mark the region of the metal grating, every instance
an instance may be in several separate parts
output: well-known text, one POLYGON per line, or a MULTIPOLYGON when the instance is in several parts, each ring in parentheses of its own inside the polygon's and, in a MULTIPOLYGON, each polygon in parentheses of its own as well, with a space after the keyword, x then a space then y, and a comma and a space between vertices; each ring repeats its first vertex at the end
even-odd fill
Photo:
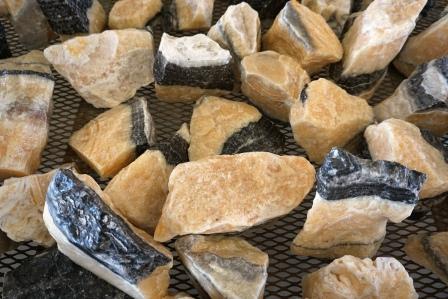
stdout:
MULTIPOLYGON (((301 280, 306 274, 325 266, 329 262, 313 258, 295 256, 290 253, 289 246, 306 219, 306 213, 311 206, 315 190, 307 196, 302 204, 287 216, 244 232, 242 236, 254 245, 269 254, 270 261, 269 274, 265 292, 265 298, 301 298, 301 280)), ((68 147, 67 143, 72 132, 80 128, 89 120, 99 114, 103 110, 94 108, 81 99, 66 80, 55 72, 56 84, 53 98, 54 106, 50 126, 49 141, 45 149, 39 172, 46 172, 66 162, 76 161, 81 170, 94 176, 103 187, 107 181, 101 181, 68 147)), ((433 232, 437 230, 447 230, 448 198, 418 220, 407 220, 400 224, 389 224, 386 237, 377 255, 396 257, 406 268, 411 275, 421 298, 448 298, 448 289, 434 274, 409 260, 402 249, 407 236, 419 232, 433 232)), ((178 129, 183 122, 189 122, 193 105, 179 103, 171 104, 157 101, 152 84, 139 90, 137 95, 149 98, 151 112, 155 120, 157 133, 160 140, 167 138, 178 129)), ((32 243, 23 243, 17 248, 0 256, 0 272, 5 273, 18 266, 26 258, 44 250, 32 243)), ((177 256, 172 243, 167 244, 175 256, 174 266, 171 272, 171 290, 187 292, 194 297, 198 296, 177 256)), ((390 95, 403 78, 391 68, 385 81, 374 98, 374 103, 390 95)), ((305 155, 303 149, 299 148, 293 140, 291 130, 288 124, 277 122, 277 126, 287 136, 286 153, 292 155, 305 155)), ((11 25, 7 20, 0 19, 6 26, 9 44, 14 56, 19 56, 27 52, 19 43, 11 25)), ((448 0, 437 1, 437 6, 425 17, 420 20, 416 32, 420 31, 436 18, 442 7, 448 0)), ((226 0, 217 0, 215 6, 214 23, 226 9, 226 0)), ((159 22, 155 21, 153 25, 155 40, 158 45, 162 30, 159 22)), ((246 100, 243 95, 233 94, 226 97, 235 100, 246 100)), ((448 148, 448 136, 444 136, 444 143, 448 148)), ((0 288, 3 284, 3 277, 0 277, 0 288)))

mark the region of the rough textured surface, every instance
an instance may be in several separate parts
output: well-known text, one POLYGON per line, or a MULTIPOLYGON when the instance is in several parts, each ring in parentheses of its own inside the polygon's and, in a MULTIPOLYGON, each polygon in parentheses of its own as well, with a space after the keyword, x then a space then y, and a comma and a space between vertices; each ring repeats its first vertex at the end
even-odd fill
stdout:
POLYGON ((86 175, 79 176, 68 170, 59 170, 54 176, 49 186, 44 211, 44 221, 50 233, 58 244, 58 249, 76 263, 135 298, 143 299, 158 298, 166 294, 169 280, 168 272, 172 265, 172 256, 168 250, 153 240, 151 236, 136 228, 126 221, 115 207, 108 196, 100 188, 92 178, 86 175))
POLYGON ((70 139, 69 144, 82 159, 102 177, 112 177, 131 162, 139 155, 144 152, 147 148, 155 143, 155 128, 152 117, 148 109, 146 100, 142 98, 137 98, 129 103, 122 104, 99 115, 73 134, 70 139))
POLYGON ((406 76, 410 75, 418 65, 429 62, 434 59, 448 55, 448 15, 444 15, 437 21, 425 30, 417 35, 409 38, 407 41, 400 54, 394 61, 394 66, 402 73, 406 76))
POLYGON ((98 108, 111 108, 133 97, 139 88, 153 82, 153 76, 152 69, 154 60, 153 47, 153 37, 148 31, 133 29, 111 30, 98 34, 73 38, 61 44, 51 46, 44 50, 45 56, 60 74, 67 79, 80 95, 88 102, 98 108))
POLYGON ((261 47, 261 27, 258 13, 247 4, 244 2, 240 4, 229 6, 224 14, 213 27, 211 27, 208 33, 209 37, 214 40, 224 48, 229 49, 236 58, 240 60, 247 56, 255 53, 259 51, 261 47))
POLYGON ((324 18, 335 33, 339 36, 344 28, 345 23, 350 15, 352 7, 352 0, 303 0, 302 3, 313 11, 323 16, 324 18))
POLYGON ((162 8, 162 0, 120 0, 115 3, 111 11, 110 11, 108 23, 109 23, 109 28, 114 29, 139 28, 144 28, 148 21, 150 21, 162 8))
POLYGON ((194 108, 190 126, 191 140, 189 150, 189 157, 191 161, 198 160, 203 158, 221 154, 232 154, 251 151, 265 151, 277 153, 281 153, 284 141, 282 135, 273 125, 270 121, 262 117, 261 113, 254 107, 245 103, 228 100, 221 98, 208 96, 200 99, 194 108))
POLYGON ((256 299, 263 298, 265 285, 267 277, 268 255, 239 237, 189 235, 178 239, 175 244, 176 249, 183 263, 199 286, 212 299, 224 298, 235 299, 256 299))
POLYGON ((407 241, 404 249, 406 253, 413 261, 422 266, 429 269, 437 275, 444 283, 448 285, 448 232, 440 232, 432 234, 420 233, 419 234, 410 236, 407 241))
POLYGON ((6 37, 5 29, 2 23, 0 21, 0 59, 10 58, 11 54, 6 37))
POLYGON ((374 261, 370 259, 360 259, 350 256, 346 256, 332 262, 327 266, 306 276, 303 282, 303 298, 316 299, 381 298, 408 299, 417 299, 418 295, 414 288, 412 279, 399 261, 391 257, 379 257, 374 261))
POLYGON ((164 13, 164 27, 165 31, 172 30, 184 31, 191 30, 201 30, 210 28, 212 20, 215 0, 204 0, 200 1, 190 0, 172 0, 169 6, 164 13))
POLYGON ((14 299, 27 299, 34 298, 57 299, 90 299, 94 298, 113 299, 132 299, 124 293, 110 285, 90 272, 77 265, 55 248, 25 261, 17 268, 7 273, 3 285, 3 298, 14 299))
POLYGON ((265 51, 245 57, 241 63, 241 79, 242 83, 241 87, 243 94, 247 96, 249 100, 271 117, 285 122, 289 122, 289 117, 290 109, 293 103, 299 100, 299 96, 303 88, 310 80, 309 76, 295 60, 286 55, 282 55, 272 51, 265 51))
POLYGON ((163 154, 159 151, 147 151, 129 165, 120 171, 109 183, 104 191, 110 198, 114 205, 126 219, 137 227, 151 234, 153 233, 162 212, 162 209, 168 194, 168 179, 172 168, 167 163, 163 154))
POLYGON ((390 118, 397 118, 405 120, 415 124, 420 128, 429 130, 434 134, 441 136, 448 132, 448 56, 433 60, 427 64, 422 65, 406 80, 399 85, 394 94, 376 106, 374 109, 376 119, 380 121, 390 118))
POLYGON ((169 140, 157 143, 154 148, 162 152, 168 164, 174 166, 189 161, 188 150, 190 143, 191 138, 188 126, 185 122, 181 127, 169 140))
POLYGON ((63 35, 69 35, 85 33, 97 33, 102 31, 106 24, 106 15, 102 6, 98 0, 37 0, 44 14, 48 20, 54 32, 63 35))
POLYGON ((0 178, 5 178, 13 176, 24 176, 34 173, 39 166, 41 154, 47 142, 51 104, 51 100, 53 93, 54 83, 50 67, 40 51, 33 51, 26 55, 0 61, 0 97, 1 101, 0 110, 0 178))
POLYGON ((336 62, 342 58, 343 50, 338 38, 328 25, 323 17, 313 12, 305 6, 300 4, 295 0, 290 0, 276 18, 272 26, 263 37, 263 48, 266 50, 273 50, 279 53, 291 56, 310 74, 317 72, 323 67, 328 64, 336 62))
POLYGON ((246 2, 247 3, 254 9, 258 12, 261 18, 274 19, 280 11, 285 5, 287 1, 288 0, 244 0, 246 1, 240 0, 229 0, 230 5, 231 4, 237 4, 242 2, 246 2))
POLYGON ((429 144, 422 135, 419 129, 414 125, 405 121, 396 119, 388 119, 377 125, 372 125, 367 128, 364 134, 368 144, 371 155, 374 160, 383 160, 394 161, 404 165, 409 168, 427 174, 427 179, 420 193, 420 198, 424 199, 434 197, 448 191, 448 164, 444 158, 444 154, 438 149, 429 144))
POLYGON ((291 248, 292 252, 298 255, 322 258, 337 258, 348 254, 362 258, 374 256, 386 234, 386 225, 388 220, 397 223, 402 221, 411 215, 412 211, 418 200, 418 193, 425 179, 425 175, 407 168, 397 163, 385 161, 372 161, 360 159, 340 149, 333 149, 327 156, 317 175, 317 192, 303 228, 294 240, 291 248))
POLYGON ((310 160, 321 163, 325 156, 333 146, 344 146, 373 121, 373 110, 364 99, 350 95, 342 89, 333 83, 325 79, 320 79, 310 83, 301 93, 300 100, 295 102, 291 108, 290 121, 295 140, 299 145, 305 149, 310 160))
POLYGON ((241 231, 247 228, 286 214, 299 205, 305 196, 313 187, 315 171, 312 165, 304 158, 293 156, 279 156, 269 153, 247 153, 229 156, 218 156, 178 165, 172 172, 169 182, 169 194, 162 212, 162 216, 156 229, 155 239, 161 241, 167 241, 177 235, 241 231))
POLYGON ((221 48, 217 43, 203 34, 199 34, 192 36, 186 36, 177 38, 164 33, 156 56, 154 66, 155 86, 157 97, 162 100, 170 102, 191 102, 196 100, 206 94, 220 94, 224 91, 232 91, 233 87, 233 72, 232 74, 233 60, 229 51, 221 48))

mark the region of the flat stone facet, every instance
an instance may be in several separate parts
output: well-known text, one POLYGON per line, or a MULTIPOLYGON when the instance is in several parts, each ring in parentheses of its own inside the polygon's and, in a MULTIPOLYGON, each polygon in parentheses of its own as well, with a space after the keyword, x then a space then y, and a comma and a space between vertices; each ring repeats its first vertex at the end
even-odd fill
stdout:
POLYGON ((210 29, 212 21, 214 5, 215 0, 204 0, 200 1, 188 0, 171 0, 169 7, 164 15, 164 19, 166 31, 171 30, 181 31, 210 29))
POLYGON ((258 299, 263 297, 265 284, 267 279, 268 255, 239 237, 211 236, 191 235, 180 238, 176 241, 175 246, 182 262, 195 280, 203 290, 207 293, 210 298, 233 298, 258 299))
POLYGON ((361 259, 348 255, 333 261, 331 264, 305 276, 302 284, 303 288, 303 297, 310 299, 336 299, 359 298, 385 298, 408 299, 417 299, 418 295, 413 285, 413 281, 402 264, 394 258, 390 257, 379 257, 373 260, 367 258, 361 259))
POLYGON ((309 76, 295 60, 286 55, 282 55, 272 51, 264 51, 245 57, 241 63, 241 71, 242 91, 250 100, 253 103, 269 116, 285 122, 289 121, 290 108, 295 102, 299 100, 299 96, 303 88, 310 80, 309 76))
POLYGON ((329 25, 338 36, 341 34, 345 24, 351 12, 352 8, 352 2, 354 1, 348 0, 303 0, 302 3, 313 11, 323 16, 329 25))
POLYGON ((294 0, 290 0, 276 18, 272 26, 263 37, 263 50, 272 50, 282 54, 288 55, 295 59, 307 72, 311 74, 315 73, 328 64, 336 62, 342 58, 343 50, 338 38, 328 25, 322 16, 312 11, 308 8, 294 0))
POLYGON ((133 97, 138 89, 154 81, 152 70, 154 61, 153 46, 153 37, 147 30, 125 29, 123 30, 109 30, 99 34, 73 38, 61 44, 51 46, 44 50, 45 56, 60 74, 67 79, 79 94, 89 103, 98 108, 112 108, 133 97))
POLYGON ((238 4, 242 2, 244 2, 248 3, 251 7, 257 11, 262 19, 274 19, 287 2, 287 0, 233 0, 229 0, 229 3, 234 4, 238 4))
POLYGON ((364 133, 369 149, 371 155, 374 160, 385 160, 397 162, 427 175, 427 179, 420 193, 420 198, 424 199, 434 197, 448 191, 448 162, 445 160, 443 151, 429 143, 424 136, 416 126, 403 120, 395 119, 388 119, 376 125, 369 126, 364 133))
POLYGON ((295 140, 299 145, 305 149, 310 160, 320 164, 332 147, 338 146, 342 147, 358 134, 362 132, 369 124, 373 122, 373 110, 364 99, 351 95, 330 81, 322 78, 316 81, 312 81, 302 92, 300 96, 300 100, 296 101, 291 108, 290 121, 295 140))
POLYGON ((382 121, 389 118, 399 118, 415 124, 420 128, 430 130, 434 135, 442 136, 448 132, 448 55, 417 67, 419 68, 407 79, 403 81, 395 91, 393 95, 383 101, 374 108, 375 115, 377 120, 382 121))
POLYGON ((305 158, 294 156, 280 156, 269 153, 258 152, 234 155, 218 156, 178 165, 173 171, 169 180, 169 194, 164 206, 161 217, 155 232, 155 240, 166 242, 177 235, 218 233, 242 231, 252 226, 260 224, 268 220, 287 214, 300 204, 313 185, 315 172, 314 168, 305 158))
POLYGON ((120 0, 115 3, 111 10, 109 14, 109 28, 114 29, 139 28, 144 28, 147 23, 157 14, 159 13, 162 8, 162 0, 120 0))

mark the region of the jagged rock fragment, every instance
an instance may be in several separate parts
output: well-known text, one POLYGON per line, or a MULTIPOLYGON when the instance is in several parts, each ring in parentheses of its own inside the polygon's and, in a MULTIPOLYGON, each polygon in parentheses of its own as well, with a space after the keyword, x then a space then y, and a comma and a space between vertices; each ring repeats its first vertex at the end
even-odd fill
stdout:
POLYGON ((13 176, 24 176, 34 173, 39 166, 41 154, 47 142, 54 82, 49 65, 40 51, 33 51, 25 55, 0 61, 0 140, 0 178, 7 178, 13 176))
POLYGON ((189 160, 188 154, 188 150, 190 143, 191 138, 189 129, 187 124, 185 122, 181 127, 169 140, 157 143, 154 147, 160 151, 164 156, 168 164, 172 166, 175 166, 181 163, 188 162, 189 160))
POLYGON ((300 204, 313 185, 315 172, 314 168, 306 159, 296 156, 279 156, 271 153, 257 152, 212 157, 178 165, 171 174, 169 181, 169 194, 162 211, 162 215, 155 231, 155 239, 159 241, 168 241, 177 235, 218 233, 240 231, 274 218, 287 214, 300 204))
POLYGON ((287 2, 287 0, 230 0, 228 4, 238 4, 242 2, 244 2, 248 3, 251 7, 257 11, 262 19, 274 19, 287 2))
POLYGON ((376 0, 371 3, 355 20, 353 24, 345 34, 342 43, 344 50, 344 57, 341 63, 334 67, 331 75, 338 85, 346 89, 349 93, 369 99, 373 94, 385 76, 389 64, 400 51, 406 40, 415 27, 416 21, 427 0, 418 0, 414 1, 402 0, 391 1, 389 0, 376 0))
POLYGON ((283 153, 284 138, 272 122, 262 116, 260 112, 254 107, 245 103, 228 100, 222 98, 210 96, 205 96, 199 100, 194 108, 190 126, 191 140, 189 150, 189 157, 191 161, 198 160, 203 158, 221 154, 234 154, 246 152, 259 152, 261 151, 279 154, 283 153))
POLYGON ((0 59, 3 59, 11 57, 11 53, 9 48, 6 36, 6 32, 4 27, 1 21, 0 22, 0 59))
POLYGON ((59 250, 77 264, 93 273, 134 298, 143 299, 157 299, 166 295, 169 282, 169 270, 172 266, 172 255, 167 249, 153 240, 151 236, 133 226, 122 217, 110 200, 92 178, 86 175, 77 175, 69 170, 58 170, 54 176, 48 189, 44 211, 44 221, 50 233, 56 241, 59 250))
POLYGON ((295 238, 291 247, 292 252, 298 255, 322 258, 337 258, 346 255, 351 255, 362 258, 374 256, 381 244, 386 234, 386 225, 388 220, 398 223, 410 216, 418 200, 418 193, 425 179, 425 175, 394 162, 364 160, 335 147, 327 156, 317 175, 317 190, 312 207, 308 212, 306 221, 303 228, 295 238))
POLYGON ((48 47, 44 52, 45 56, 60 74, 65 77, 86 101, 98 108, 112 108, 133 97, 139 88, 154 81, 152 70, 154 60, 153 47, 153 37, 147 30, 125 29, 123 30, 111 30, 98 34, 73 38, 61 44, 48 47))
POLYGON ((394 258, 390 257, 378 257, 374 261, 367 258, 361 259, 351 256, 344 256, 317 271, 307 275, 304 279, 302 284, 303 288, 303 297, 309 299, 336 299, 359 298, 385 298, 408 299, 417 299, 418 295, 413 285, 413 281, 402 264, 394 258))
POLYGON ((114 29, 139 28, 144 28, 147 23, 157 14, 159 13, 162 8, 162 0, 120 0, 115 3, 109 15, 109 21, 108 19, 109 28, 114 29))
POLYGON ((263 48, 266 50, 272 50, 282 54, 288 55, 297 60, 298 63, 310 74, 315 73, 328 64, 336 62, 342 58, 343 50, 338 38, 328 25, 323 17, 315 13, 305 6, 299 3, 295 0, 291 0, 285 6, 276 18, 272 26, 263 37, 263 48))
POLYGON ((177 31, 198 30, 208 29, 211 25, 215 0, 204 0, 200 1, 182 0, 171 0, 168 8, 164 13, 164 21, 165 31, 173 30, 177 31))
POLYGON ((182 262, 198 285, 211 298, 238 298, 255 299, 262 298, 264 294, 264 289, 267 277, 268 255, 239 237, 189 235, 181 238, 176 241, 175 246, 182 262))
POLYGON ((413 261, 422 266, 429 269, 439 277, 444 283, 448 285, 448 232, 440 232, 436 233, 421 233, 409 236, 404 249, 406 253, 413 261))
POLYGON ((300 100, 296 101, 291 108, 290 121, 295 140, 299 145, 305 149, 310 160, 319 163, 321 163, 327 153, 335 146, 341 147, 345 145, 358 134, 362 132, 369 124, 373 122, 373 110, 364 99, 351 95, 333 83, 323 78, 313 81, 301 91, 300 100))
POLYGON ((427 174, 427 179, 420 193, 420 198, 424 199, 434 197, 448 191, 448 163, 445 159, 443 150, 434 146, 429 141, 428 132, 422 134, 418 128, 414 125, 405 121, 397 119, 388 119, 376 125, 372 125, 367 128, 364 134, 367 141, 370 153, 374 160, 383 160, 394 161, 404 165, 409 168, 427 174))
POLYGON ((293 103, 299 100, 299 96, 303 88, 310 80, 308 75, 295 60, 286 55, 282 55, 272 51, 265 51, 246 56, 241 63, 241 79, 242 83, 241 87, 243 94, 247 96, 249 100, 271 117, 285 122, 289 122, 289 117, 290 109, 293 103))
POLYGON ((351 12, 352 8, 352 0, 303 0, 302 3, 313 11, 323 16, 324 18, 335 33, 339 36, 344 28, 346 22, 351 12))
POLYGON ((203 34, 199 34, 192 36, 186 36, 177 38, 164 33, 155 59, 154 67, 155 87, 157 97, 161 100, 169 102, 191 102, 197 100, 203 95, 220 95, 225 94, 233 90, 233 72, 232 74, 233 60, 229 51, 221 48, 217 43, 203 34))
POLYGON ((104 28, 106 24, 106 14, 101 4, 96 0, 37 0, 38 3, 43 13, 46 17, 53 31, 61 35, 69 35, 101 32, 104 28))
POLYGON ((406 80, 399 85, 394 94, 379 104, 374 109, 376 119, 380 121, 390 118, 397 118, 405 120, 414 124, 423 129, 427 129, 436 135, 441 136, 448 132, 448 56, 446 56, 422 65, 406 80))
POLYGON ((152 117, 148 109, 147 101, 143 98, 137 98, 129 102, 122 104, 99 115, 73 134, 70 139, 69 144, 80 157, 103 178, 112 177, 155 143, 155 128, 152 117))

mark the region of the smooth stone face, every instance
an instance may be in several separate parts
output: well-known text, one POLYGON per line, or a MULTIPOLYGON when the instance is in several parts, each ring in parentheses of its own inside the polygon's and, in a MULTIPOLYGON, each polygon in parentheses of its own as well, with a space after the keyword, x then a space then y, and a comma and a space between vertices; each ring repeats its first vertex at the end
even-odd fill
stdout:
POLYGON ((234 4, 238 4, 242 2, 244 2, 248 3, 251 7, 257 11, 262 19, 274 19, 287 2, 287 0, 244 0, 246 1, 240 0, 230 0, 229 3, 234 4))
POLYGON ((206 234, 241 231, 255 225, 286 214, 299 205, 313 186, 315 171, 313 166, 304 158, 295 156, 280 156, 269 153, 259 152, 255 153, 246 153, 229 156, 218 156, 178 165, 173 171, 169 180, 169 194, 163 209, 161 218, 155 231, 155 239, 161 241, 167 241, 177 235, 196 234, 206 234))
POLYGON ((196 104, 193 113, 190 125, 191 140, 189 150, 189 157, 191 161, 198 160, 203 158, 221 154, 233 154, 252 151, 265 151, 277 153, 282 152, 284 139, 281 134, 270 121, 262 117, 261 113, 254 107, 245 103, 228 100, 216 97, 203 97, 196 104))
POLYGON ((302 284, 304 289, 303 294, 304 298, 315 299, 335 299, 358 298, 385 298, 408 299, 417 299, 418 295, 414 288, 412 279, 407 272, 403 265, 397 259, 390 257, 379 257, 375 260, 367 259, 361 259, 351 256, 345 256, 334 261, 326 267, 305 276, 302 284))
POLYGON ((80 266, 90 271, 134 298, 160 298, 167 294, 167 289, 169 282, 169 270, 172 266, 172 256, 168 250, 153 240, 151 236, 136 228, 124 219, 106 194, 101 189, 92 178, 86 175, 75 175, 71 170, 59 170, 54 176, 49 186, 44 211, 44 221, 50 233, 57 243, 59 250, 80 266))
POLYGON ((448 285, 448 232, 440 232, 431 234, 425 233, 420 233, 416 235, 413 235, 408 238, 404 249, 407 255, 416 263, 430 270, 438 276, 444 283, 448 285))
POLYGON ((354 1, 348 0, 305 0, 301 3, 313 11, 323 16, 324 18, 332 29, 338 36, 341 34, 345 24, 350 14, 352 7, 352 2, 354 1))
POLYGON ((394 161, 402 164, 409 168, 427 174, 427 179, 420 193, 420 198, 422 199, 434 197, 448 191, 448 164, 444 157, 444 153, 426 141, 418 128, 414 125, 405 121, 396 119, 388 119, 377 125, 372 125, 367 128, 364 134, 368 144, 371 155, 374 160, 383 160, 394 161))
POLYGON ((289 122, 289 117, 290 109, 294 102, 299 101, 299 96, 303 88, 310 80, 309 76, 295 60, 286 55, 282 55, 272 51, 266 51, 253 54, 244 58, 241 63, 241 79, 242 83, 241 87, 243 94, 247 96, 249 100, 271 117, 285 122, 289 122))
POLYGON ((61 35, 70 35, 86 33, 97 33, 102 31, 106 24, 106 15, 102 6, 98 0, 37 0, 53 31, 61 35))
POLYGON ((138 156, 155 143, 155 128, 151 114, 149 113, 147 101, 143 98, 136 98, 135 100, 118 106, 103 113, 98 116, 72 135, 70 139, 69 144, 81 158, 103 178, 112 177, 131 162, 138 156))
POLYGON ((172 30, 180 31, 195 30, 201 30, 210 28, 212 20, 215 0, 204 0, 200 1, 190 0, 171 0, 169 8, 164 15, 165 31, 172 30))
POLYGON ((232 74, 233 60, 229 51, 221 48, 218 44, 203 34, 199 34, 192 36, 186 36, 177 38, 164 33, 155 59, 154 68, 154 73, 156 85, 156 93, 158 98, 164 101, 175 102, 191 102, 206 94, 220 94, 224 92, 230 92, 233 88, 233 72, 232 74))
POLYGON ((12 23, 22 45, 23 45, 28 49, 35 49, 43 47, 47 45, 51 34, 51 30, 48 23, 37 2, 37 0, 5 0, 10 14, 12 23))
POLYGON ((175 246, 182 262, 199 285, 208 295, 211 299, 218 298, 240 298, 255 299, 262 298, 267 277, 268 255, 239 237, 189 235, 181 238, 176 241, 175 246))
POLYGON ((172 166, 175 166, 179 164, 184 163, 189 161, 188 150, 190 143, 191 138, 189 129, 187 124, 185 122, 181 127, 169 140, 163 142, 159 142, 153 147, 160 151, 163 155, 167 163, 172 166))
POLYGON ((2 23, 0 21, 0 59, 3 59, 11 57, 11 54, 6 37, 6 32, 4 27, 2 23))
POLYGON ((399 118, 415 124, 420 128, 429 130, 436 135, 441 136, 448 132, 448 56, 446 56, 422 65, 406 80, 401 83, 392 96, 386 99, 374 108, 376 119, 380 121, 390 118, 399 118))
POLYGON ((426 63, 434 59, 448 55, 448 15, 444 15, 424 31, 408 39, 399 56, 394 61, 394 66, 403 74, 408 77, 416 69, 418 65, 426 63))
POLYGON ((13 176, 23 176, 35 173, 40 163, 40 156, 47 142, 52 94, 53 94, 54 82, 49 65, 40 51, 32 51, 26 55, 0 61, 0 135, 3 139, 0 143, 0 178, 7 178, 13 176))
POLYGON ((388 220, 398 223, 410 216, 418 200, 418 193, 425 179, 425 175, 407 168, 397 163, 385 161, 373 161, 360 159, 340 149, 333 149, 327 156, 317 175, 317 192, 303 228, 295 238, 291 247, 292 252, 298 255, 322 258, 337 258, 348 254, 362 258, 374 256, 379 248, 386 233, 386 225, 388 220))
POLYGON ((260 51, 261 45, 261 27, 258 13, 248 4, 244 2, 240 4, 229 6, 224 14, 210 30, 208 34, 209 37, 219 43, 223 48, 228 49, 240 60, 247 56, 260 51))
POLYGON ((291 108, 290 121, 294 136, 294 138, 299 145, 305 149, 311 161, 321 163, 327 153, 335 146, 344 146, 354 137, 365 129, 369 124, 373 122, 373 112, 371 108, 364 99, 350 95, 342 89, 333 83, 325 79, 320 79, 310 83, 302 92, 300 96, 300 100, 295 102, 291 108))
POLYGON ((339 61, 342 57, 343 51, 342 47, 337 37, 328 25, 323 17, 313 12, 305 6, 300 4, 295 0, 290 0, 279 14, 275 20, 272 26, 263 37, 263 49, 276 51, 281 54, 289 55, 293 58, 310 74, 317 72, 326 65, 332 63, 339 61))
POLYGON ((11 299, 41 298, 50 299, 67 299, 72 298, 85 299, 96 298, 119 299, 131 299, 131 297, 120 291, 88 271, 77 265, 55 248, 23 261, 20 266, 6 274, 3 286, 3 297, 11 299))
POLYGON ((114 205, 126 219, 137 227, 151 234, 153 233, 161 214, 164 203, 168 194, 168 179, 172 169, 167 163, 163 154, 159 151, 153 151, 151 150, 144 153, 132 163, 120 171, 108 184, 104 192, 109 195, 111 200, 114 205))
POLYGON ((114 29, 139 28, 144 28, 148 21, 149 21, 158 13, 159 13, 162 7, 162 0, 120 0, 115 3, 109 15, 109 28, 114 29))
POLYGON ((153 82, 153 75, 152 71, 154 59, 153 52, 153 39, 152 34, 144 30, 127 29, 123 30, 111 30, 98 34, 73 38, 61 44, 48 47, 44 52, 45 56, 60 74, 65 77, 82 97, 89 103, 98 108, 112 108, 133 97, 139 88, 153 82))

